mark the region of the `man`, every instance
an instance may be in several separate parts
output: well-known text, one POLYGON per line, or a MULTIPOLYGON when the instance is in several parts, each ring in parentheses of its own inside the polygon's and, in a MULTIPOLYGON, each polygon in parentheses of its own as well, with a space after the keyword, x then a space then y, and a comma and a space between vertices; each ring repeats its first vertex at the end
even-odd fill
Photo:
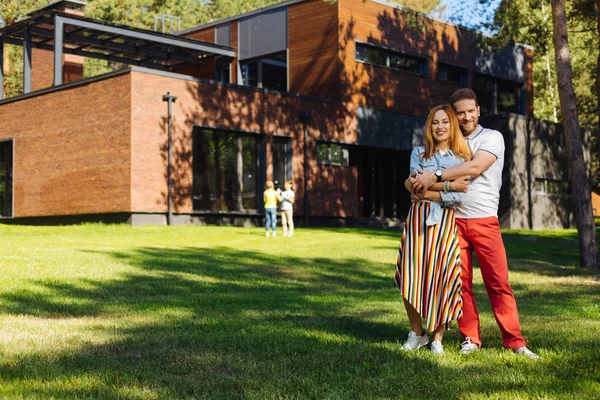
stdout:
POLYGON ((414 180, 413 190, 417 192, 426 190, 437 182, 454 180, 464 176, 473 176, 467 194, 457 209, 456 216, 461 251, 463 303, 463 316, 458 322, 459 330, 465 339, 461 346, 460 353, 465 354, 478 350, 481 345, 480 322, 472 287, 473 263, 473 249, 479 261, 481 273, 497 323, 502 333, 503 345, 516 353, 535 359, 540 358, 528 349, 521 334, 518 313, 515 299, 508 281, 508 265, 497 216, 504 158, 504 140, 500 132, 481 127, 478 123, 480 112, 476 94, 471 89, 463 88, 454 92, 449 101, 456 112, 459 120, 461 130, 473 154, 472 160, 450 168, 433 172, 420 172, 420 176, 414 180))

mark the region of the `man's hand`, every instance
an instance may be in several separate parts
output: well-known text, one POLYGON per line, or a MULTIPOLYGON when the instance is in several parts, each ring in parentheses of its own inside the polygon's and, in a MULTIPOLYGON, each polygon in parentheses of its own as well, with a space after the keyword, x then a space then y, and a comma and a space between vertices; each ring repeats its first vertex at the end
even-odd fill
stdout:
POLYGON ((414 191, 413 186, 416 181, 416 177, 417 173, 416 172, 412 172, 406 180, 405 183, 405 187, 408 191, 412 193, 414 191))
POLYGON ((412 186, 413 192, 417 193, 426 191, 428 189, 437 182, 437 178, 434 172, 425 172, 421 170, 417 170, 420 175, 412 186))
POLYGON ((469 185, 470 181, 470 177, 468 176, 464 176, 459 178, 454 181, 450 182, 449 186, 451 191, 460 192, 467 192, 468 190, 469 185))
POLYGON ((422 192, 415 193, 411 193, 411 202, 417 202, 424 199, 425 197, 426 191, 422 191, 422 192))

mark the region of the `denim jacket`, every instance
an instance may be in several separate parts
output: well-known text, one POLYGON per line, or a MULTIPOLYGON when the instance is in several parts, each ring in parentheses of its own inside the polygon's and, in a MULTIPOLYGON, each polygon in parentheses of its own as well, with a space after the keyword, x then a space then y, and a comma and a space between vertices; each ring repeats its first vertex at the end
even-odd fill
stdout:
MULTIPOLYGON (((455 166, 463 162, 464 160, 456 156, 449 149, 444 155, 438 150, 431 159, 424 159, 423 154, 425 150, 421 145, 413 149, 410 160, 410 174, 420 169, 426 172, 432 172, 439 169, 441 170, 455 166)), ((442 213, 441 206, 454 208, 464 198, 465 193, 461 192, 451 191, 445 193, 441 190, 440 194, 442 201, 431 201, 430 213, 426 222, 428 226, 436 224, 440 222, 442 213)))

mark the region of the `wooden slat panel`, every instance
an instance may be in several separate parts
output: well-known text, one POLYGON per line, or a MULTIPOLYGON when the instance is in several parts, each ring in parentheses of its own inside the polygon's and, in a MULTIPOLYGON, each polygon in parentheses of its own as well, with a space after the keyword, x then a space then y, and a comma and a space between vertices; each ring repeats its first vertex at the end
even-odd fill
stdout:
POLYGON ((319 0, 314 0, 291 5, 288 9, 289 87, 289 91, 309 95, 330 98, 339 98, 340 82, 338 35, 338 9, 337 4, 329 4, 319 0))
POLYGON ((443 62, 462 67, 470 71, 473 64, 472 31, 459 31, 457 27, 441 23, 374 2, 358 0, 340 0, 340 42, 342 65, 342 98, 357 104, 417 115, 426 115, 432 106, 447 102, 452 92, 462 86, 453 83, 436 80, 437 62, 443 62), (355 40, 385 46, 403 53, 426 58, 428 66, 428 76, 422 76, 366 64, 355 61, 355 40))
MULTIPOLYGON (((238 21, 232 21, 230 24, 230 46, 236 49, 238 48, 238 21)), ((237 63, 238 59, 234 58, 232 62, 231 69, 231 83, 237 83, 237 63)), ((236 53, 237 55, 237 50, 236 53)))

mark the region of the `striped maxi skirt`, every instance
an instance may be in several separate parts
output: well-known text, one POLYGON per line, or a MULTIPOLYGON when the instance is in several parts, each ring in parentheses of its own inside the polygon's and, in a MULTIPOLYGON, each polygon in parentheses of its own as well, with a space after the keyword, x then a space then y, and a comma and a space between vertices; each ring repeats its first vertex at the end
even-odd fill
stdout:
POLYGON ((396 264, 395 283, 401 294, 416 310, 426 322, 426 327, 429 331, 433 331, 443 323, 449 329, 451 321, 456 320, 462 316, 462 295, 460 250, 454 209, 442 207, 442 215, 441 220, 438 224, 431 226, 426 225, 430 204, 429 202, 421 201, 412 204, 404 227, 396 264))

